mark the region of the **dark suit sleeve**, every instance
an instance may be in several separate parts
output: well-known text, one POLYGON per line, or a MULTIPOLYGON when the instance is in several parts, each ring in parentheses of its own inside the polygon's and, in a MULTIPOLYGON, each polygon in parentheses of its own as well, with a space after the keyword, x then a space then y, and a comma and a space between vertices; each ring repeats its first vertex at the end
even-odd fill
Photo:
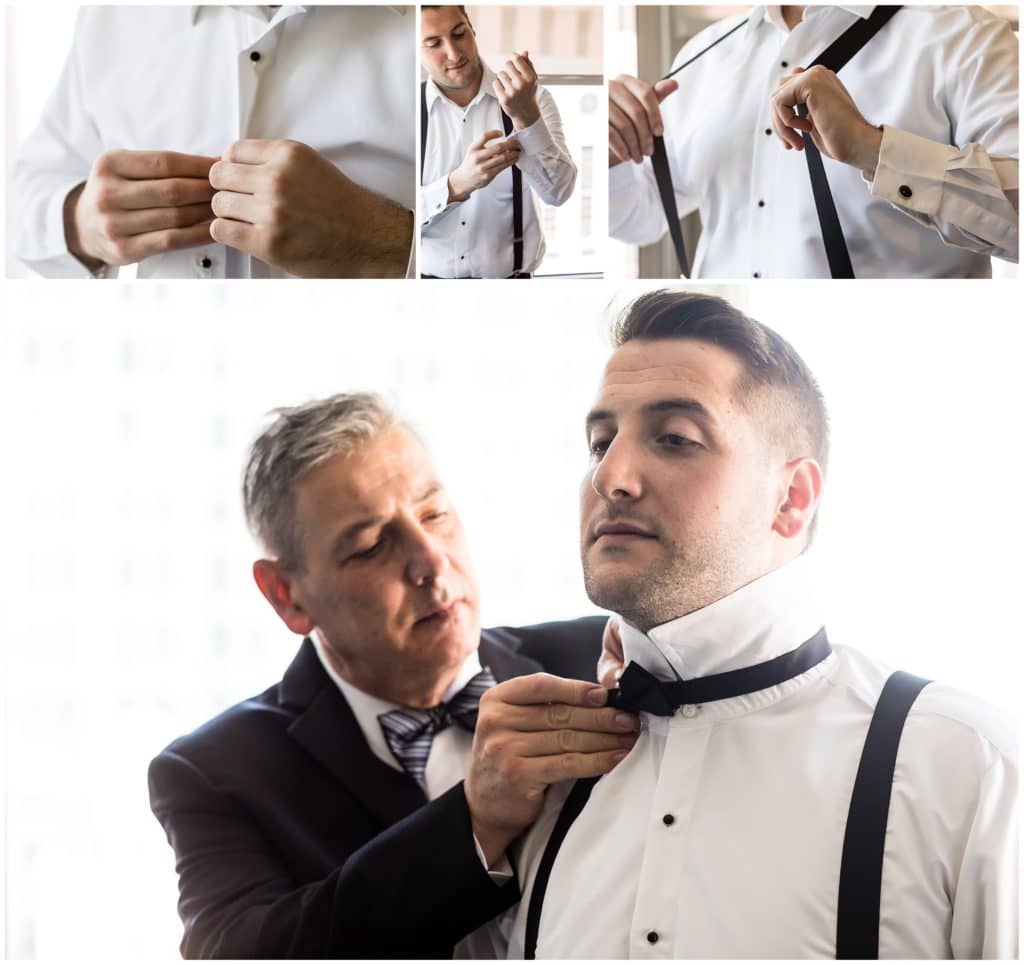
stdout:
POLYGON ((519 640, 518 653, 538 661, 546 672, 559 676, 596 682, 597 664, 601 651, 603 632, 608 618, 604 616, 592 616, 565 621, 557 621, 505 630, 519 640))
POLYGON ((372 840, 321 881, 296 886, 282 857, 275 852, 245 808, 229 795, 216 789, 191 760, 167 750, 151 763, 149 776, 152 807, 176 853, 180 893, 179 909, 186 929, 180 950, 185 958, 450 958, 452 946, 462 937, 514 904, 520 895, 516 883, 495 887, 477 856, 462 783, 372 840))

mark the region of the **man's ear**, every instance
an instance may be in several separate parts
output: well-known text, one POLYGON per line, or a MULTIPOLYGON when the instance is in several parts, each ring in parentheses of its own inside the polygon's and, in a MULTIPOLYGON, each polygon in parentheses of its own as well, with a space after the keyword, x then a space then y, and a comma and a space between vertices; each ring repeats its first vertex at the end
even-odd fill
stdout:
POLYGON ((259 559, 253 565, 253 576, 261 592, 282 620, 292 632, 303 636, 310 635, 316 624, 293 597, 294 576, 279 560, 259 559))
POLYGON ((808 533, 821 497, 823 485, 823 476, 819 465, 812 458, 800 458, 787 463, 785 489, 773 523, 773 530, 785 539, 794 539, 808 533))

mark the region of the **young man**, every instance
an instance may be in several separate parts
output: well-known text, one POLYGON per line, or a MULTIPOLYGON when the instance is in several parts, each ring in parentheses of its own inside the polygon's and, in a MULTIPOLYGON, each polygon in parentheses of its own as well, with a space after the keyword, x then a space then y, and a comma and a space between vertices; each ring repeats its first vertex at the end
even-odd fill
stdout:
POLYGON ((551 93, 538 86, 538 76, 527 52, 514 54, 496 74, 483 63, 477 48, 475 32, 463 6, 425 6, 421 8, 422 62, 429 76, 421 90, 422 144, 423 165, 420 194, 421 238, 421 271, 429 277, 468 278, 529 278, 543 260, 545 248, 538 200, 557 207, 570 198, 577 170, 567 150, 560 115, 551 93))
MULTIPOLYGON (((624 313, 587 428, 591 464, 581 487, 581 549, 587 593, 596 604, 621 614, 625 666, 617 706, 641 711, 645 730, 623 764, 588 789, 584 782, 553 788, 516 861, 523 886, 509 957, 535 952, 537 958, 946 958, 1015 957, 1017 949, 1017 752, 1015 729, 997 710, 937 682, 912 693, 906 722, 888 698, 876 715, 883 690, 906 697, 906 677, 887 685, 890 670, 848 646, 830 646, 805 556, 829 463, 825 405, 811 371, 787 342, 716 297, 660 291, 640 298, 624 313)), ((507 844, 480 821, 476 831, 485 849, 507 844)), ((488 756, 488 733, 481 729, 474 752, 481 762, 488 756)), ((472 809, 474 766, 466 785, 472 809)))

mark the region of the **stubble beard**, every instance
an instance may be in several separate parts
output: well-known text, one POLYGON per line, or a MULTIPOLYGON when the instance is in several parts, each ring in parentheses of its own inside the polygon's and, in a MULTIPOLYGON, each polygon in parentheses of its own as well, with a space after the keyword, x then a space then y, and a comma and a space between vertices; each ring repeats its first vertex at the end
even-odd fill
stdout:
POLYGON ((705 607, 734 591, 752 578, 745 572, 749 566, 749 553, 744 553, 742 540, 735 540, 724 543, 706 535, 685 546, 678 542, 664 543, 666 551, 644 568, 632 567, 626 558, 616 566, 608 561, 596 567, 589 563, 587 553, 583 554, 584 585, 588 596, 597 606, 616 613, 645 634, 653 628, 705 607), (607 572, 614 565, 616 572, 607 572))
POLYGON ((434 78, 435 84, 445 90, 463 90, 482 83, 482 59, 478 56, 475 63, 475 70, 469 80, 459 84, 449 83, 447 77, 446 73, 442 71, 441 78, 434 78))

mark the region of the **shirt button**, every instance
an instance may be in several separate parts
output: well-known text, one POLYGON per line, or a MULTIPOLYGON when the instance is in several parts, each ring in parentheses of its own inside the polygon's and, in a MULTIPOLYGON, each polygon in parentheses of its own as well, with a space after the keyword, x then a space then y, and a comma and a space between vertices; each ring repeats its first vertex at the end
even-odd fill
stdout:
POLYGON ((460 256, 460 261, 464 260, 464 257, 466 256, 460 256))
POLYGON ((691 719, 697 716, 699 712, 699 707, 695 705, 684 705, 682 709, 683 716, 691 719))
POLYGON ((782 61, 781 63, 781 67, 785 69, 786 67, 787 69, 789 65, 787 61, 782 61))
POLYGON ((671 826, 675 821, 675 817, 671 814, 665 814, 662 819, 664 825, 671 826))
POLYGON ((652 945, 656 944, 659 940, 659 934, 655 931, 649 931, 646 935, 647 941, 652 945))
POLYGON ((254 50, 250 54, 250 60, 255 63, 261 60, 261 55, 259 51, 254 50))
POLYGON ((759 279, 761 276, 759 272, 755 272, 754 271, 753 276, 755 279, 759 279))
POLYGON ((212 260, 208 257, 204 256, 200 261, 200 264, 203 269, 210 269, 212 266, 212 260))
POLYGON ((908 199, 912 197, 913 193, 912 189, 907 185, 901 185, 898 189, 900 195, 904 198, 908 199))
POLYGON ((461 222, 461 226, 465 226, 467 222, 463 221, 461 222))
POLYGON ((766 128, 764 133, 769 136, 772 134, 772 128, 766 128))
POLYGON ((763 200, 759 200, 758 203, 758 207, 762 208, 765 207, 765 201, 763 200))

